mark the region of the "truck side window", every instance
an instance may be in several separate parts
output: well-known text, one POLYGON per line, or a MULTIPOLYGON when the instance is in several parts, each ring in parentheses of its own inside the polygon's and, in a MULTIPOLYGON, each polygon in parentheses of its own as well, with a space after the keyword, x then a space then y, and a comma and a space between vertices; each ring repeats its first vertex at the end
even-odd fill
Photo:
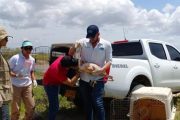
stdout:
POLYGON ((180 54, 174 47, 167 45, 166 45, 169 53, 170 55, 171 60, 178 61, 180 61, 180 54))
POLYGON ((142 46, 140 42, 131 42, 129 43, 124 43, 116 44, 112 44, 112 48, 113 50, 112 55, 115 56, 129 56, 138 55, 142 55, 143 53, 143 51, 142 46))
POLYGON ((158 43, 149 43, 151 54, 152 52, 152 55, 156 56, 158 58, 163 59, 167 59, 165 52, 165 51, 162 44, 158 43))

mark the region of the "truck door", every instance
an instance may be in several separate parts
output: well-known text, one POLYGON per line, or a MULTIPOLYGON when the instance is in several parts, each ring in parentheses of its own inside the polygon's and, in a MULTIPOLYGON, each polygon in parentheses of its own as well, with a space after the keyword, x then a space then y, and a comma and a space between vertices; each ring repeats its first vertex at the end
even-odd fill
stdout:
POLYGON ((169 83, 170 86, 171 84, 171 87, 175 89, 178 88, 179 88, 180 84, 180 54, 178 50, 172 46, 168 45, 166 45, 167 49, 169 53, 170 59, 172 66, 172 68, 174 80, 169 83))
POLYGON ((172 81, 172 66, 171 61, 167 60, 167 58, 165 50, 163 46, 163 44, 159 43, 149 42, 150 52, 150 60, 149 58, 152 73, 152 77, 154 82, 154 86, 161 86, 163 87, 168 86, 169 81, 172 81))

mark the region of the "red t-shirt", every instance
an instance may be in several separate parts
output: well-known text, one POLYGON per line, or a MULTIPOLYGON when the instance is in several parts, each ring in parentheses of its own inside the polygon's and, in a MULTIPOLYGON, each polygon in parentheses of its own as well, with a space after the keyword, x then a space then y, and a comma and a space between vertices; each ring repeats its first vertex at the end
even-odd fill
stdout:
POLYGON ((67 75, 68 70, 60 65, 59 64, 60 61, 62 60, 63 56, 59 56, 50 66, 46 72, 45 72, 43 80, 43 85, 56 85, 60 84, 67 79, 66 73, 67 75))

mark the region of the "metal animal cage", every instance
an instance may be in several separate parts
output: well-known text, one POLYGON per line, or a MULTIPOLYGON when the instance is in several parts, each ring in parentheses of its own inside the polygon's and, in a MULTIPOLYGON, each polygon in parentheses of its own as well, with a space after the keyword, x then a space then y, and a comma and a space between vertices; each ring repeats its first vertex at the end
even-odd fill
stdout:
POLYGON ((130 99, 126 98, 127 99, 113 99, 110 103, 110 120, 129 120, 129 115, 128 117, 129 113, 128 115, 129 111, 129 109, 130 99))
POLYGON ((172 92, 170 88, 154 87, 142 87, 132 92, 131 98, 121 99, 113 99, 110 103, 110 120, 174 120, 175 115, 176 111, 176 108, 174 107, 173 98, 172 92))
POLYGON ((35 59, 36 64, 35 68, 35 72, 38 84, 42 85, 40 84, 42 84, 42 80, 41 80, 43 77, 46 70, 48 69, 49 65, 49 58, 50 48, 47 46, 38 46, 40 47, 35 47, 32 52, 32 55, 35 59))

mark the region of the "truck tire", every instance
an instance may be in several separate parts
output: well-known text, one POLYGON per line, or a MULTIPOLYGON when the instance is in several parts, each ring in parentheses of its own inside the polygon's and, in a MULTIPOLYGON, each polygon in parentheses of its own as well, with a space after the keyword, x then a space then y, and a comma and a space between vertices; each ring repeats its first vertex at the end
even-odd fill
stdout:
POLYGON ((138 85, 135 85, 132 89, 130 93, 130 98, 132 93, 132 92, 142 87, 144 87, 144 85, 140 84, 136 84, 138 85))
POLYGON ((133 82, 131 87, 130 88, 130 89, 126 97, 130 98, 133 91, 134 91, 140 88, 146 86, 140 83, 134 82, 133 82))

